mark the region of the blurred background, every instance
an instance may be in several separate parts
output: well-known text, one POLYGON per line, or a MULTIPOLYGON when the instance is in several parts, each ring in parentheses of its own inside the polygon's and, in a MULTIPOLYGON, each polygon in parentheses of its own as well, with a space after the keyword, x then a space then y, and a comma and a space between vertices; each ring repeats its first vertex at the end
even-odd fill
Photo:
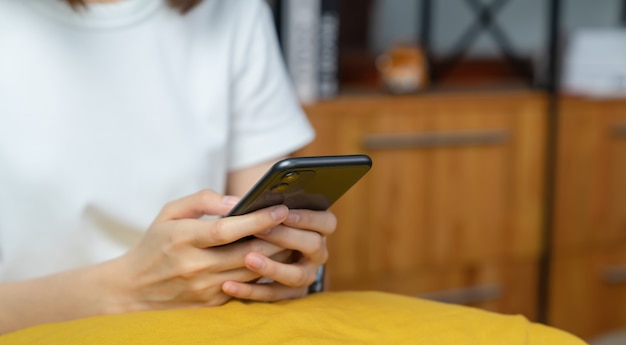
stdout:
POLYGON ((626 0, 268 0, 274 12, 276 27, 288 69, 299 98, 319 135, 315 142, 297 154, 306 155, 368 153, 374 161, 371 173, 332 208, 339 218, 338 232, 330 239, 331 258, 327 266, 326 290, 381 290, 516 314, 566 330, 596 344, 626 344, 620 334, 626 330, 626 33, 626 0))

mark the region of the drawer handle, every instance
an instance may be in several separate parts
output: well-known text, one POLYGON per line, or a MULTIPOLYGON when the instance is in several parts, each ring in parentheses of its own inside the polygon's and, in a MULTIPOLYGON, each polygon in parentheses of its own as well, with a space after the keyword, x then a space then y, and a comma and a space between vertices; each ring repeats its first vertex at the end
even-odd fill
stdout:
POLYGON ((495 129, 491 130, 467 131, 443 132, 417 133, 395 134, 371 134, 366 136, 363 141, 364 147, 369 150, 392 149, 421 148, 478 145, 494 145, 506 143, 509 138, 509 132, 505 129, 495 129))
POLYGON ((502 294, 502 289, 500 285, 494 284, 489 284, 485 285, 481 285, 464 288, 439 291, 431 293, 417 295, 417 297, 446 303, 461 304, 468 304, 484 302, 498 299, 502 294))
POLYGON ((604 282, 611 285, 615 285, 622 284, 626 283, 626 266, 609 266, 604 270, 603 274, 603 278, 604 282))
POLYGON ((618 123, 620 124, 616 124, 613 128, 613 133, 616 138, 626 139, 626 123, 618 123))

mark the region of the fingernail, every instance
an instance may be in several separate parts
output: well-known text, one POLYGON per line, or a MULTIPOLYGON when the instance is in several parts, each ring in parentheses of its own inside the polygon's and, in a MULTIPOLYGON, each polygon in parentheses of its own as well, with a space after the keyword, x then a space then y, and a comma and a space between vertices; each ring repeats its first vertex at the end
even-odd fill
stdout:
POLYGON ((258 233, 262 235, 267 235, 271 233, 273 229, 274 228, 269 228, 261 232, 258 233))
POLYGON ((256 269, 258 270, 263 268, 265 264, 265 261, 259 257, 255 255, 252 255, 252 256, 248 258, 248 264, 251 268, 256 269))
POLYGON ((234 206, 239 201, 239 197, 230 195, 226 195, 222 197, 222 204, 230 206, 234 206))
POLYGON ((239 289, 238 289, 237 285, 230 282, 225 282, 223 285, 222 289, 226 292, 232 294, 237 294, 239 289))
POLYGON ((296 211, 290 211, 288 216, 287 219, 289 222, 296 223, 300 221, 301 217, 300 213, 296 211))
POLYGON ((285 218, 288 214, 289 211, 288 210, 285 206, 275 206, 271 212, 271 215, 274 220, 277 220, 285 218))

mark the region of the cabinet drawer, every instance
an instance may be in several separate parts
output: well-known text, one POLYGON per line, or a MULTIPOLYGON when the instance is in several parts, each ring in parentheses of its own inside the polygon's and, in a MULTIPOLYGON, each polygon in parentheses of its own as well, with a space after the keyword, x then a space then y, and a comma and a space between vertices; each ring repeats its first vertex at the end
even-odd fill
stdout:
POLYGON ((550 292, 549 321, 551 325, 564 329, 584 338, 588 338, 610 330, 622 329, 626 327, 626 242, 625 244, 595 250, 589 253, 569 254, 556 257, 552 266, 551 287, 550 292))
POLYGON ((450 303, 467 305, 504 313, 517 314, 522 314, 532 320, 536 319, 537 265, 534 260, 509 260, 500 262, 448 267, 430 267, 404 272, 400 274, 388 274, 352 276, 352 277, 333 274, 332 265, 328 266, 327 290, 376 290, 385 291, 450 303))
POLYGON ((511 257, 533 257, 539 253, 543 198, 543 168, 544 106, 543 97, 521 96, 481 98, 455 96, 426 98, 402 99, 396 103, 387 99, 380 104, 370 100, 354 100, 344 99, 307 108, 310 119, 318 133, 317 141, 297 154, 308 155, 366 153, 373 158, 373 166, 368 175, 332 207, 339 220, 338 229, 329 242, 334 270, 347 274, 397 273, 426 265, 442 266, 503 259, 511 257))

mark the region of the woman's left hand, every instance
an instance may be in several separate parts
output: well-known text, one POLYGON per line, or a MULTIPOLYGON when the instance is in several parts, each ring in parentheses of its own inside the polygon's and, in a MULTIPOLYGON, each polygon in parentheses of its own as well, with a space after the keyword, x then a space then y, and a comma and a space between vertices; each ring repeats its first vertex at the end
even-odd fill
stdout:
POLYGON ((236 298, 261 301, 276 301, 301 297, 307 295, 308 287, 315 281, 318 268, 325 263, 328 257, 328 250, 326 242, 326 237, 334 232, 337 224, 336 216, 329 211, 290 210, 287 220, 277 227, 272 228, 269 232, 255 235, 256 237, 286 249, 293 250, 291 262, 281 262, 254 252, 248 253, 245 258, 245 264, 248 269, 272 281, 268 283, 247 283, 232 281, 225 282, 222 286, 224 293, 236 298))

